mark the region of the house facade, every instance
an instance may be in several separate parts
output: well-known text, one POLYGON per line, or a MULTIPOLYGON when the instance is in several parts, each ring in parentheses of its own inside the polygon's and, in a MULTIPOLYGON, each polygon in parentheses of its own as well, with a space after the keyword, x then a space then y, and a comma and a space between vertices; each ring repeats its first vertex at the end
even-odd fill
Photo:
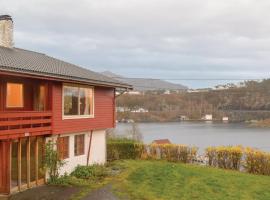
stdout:
POLYGON ((57 145, 57 149, 62 159, 66 160, 66 165, 60 169, 60 174, 69 173, 78 165, 87 165, 95 163, 104 163, 106 160, 106 138, 105 129, 115 127, 115 93, 117 89, 128 90, 132 88, 131 86, 100 74, 54 58, 48 56, 44 54, 13 47, 13 22, 11 17, 3 14, 0 18, 0 194, 9 194, 13 192, 23 190, 44 183, 46 173, 43 169, 44 149, 46 141, 53 140, 57 145))

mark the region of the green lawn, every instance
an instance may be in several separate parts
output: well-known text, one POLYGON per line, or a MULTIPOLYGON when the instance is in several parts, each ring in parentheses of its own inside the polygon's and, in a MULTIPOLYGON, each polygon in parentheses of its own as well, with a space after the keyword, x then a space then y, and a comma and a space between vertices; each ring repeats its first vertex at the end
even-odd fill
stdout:
POLYGON ((210 168, 191 165, 170 163, 161 161, 141 161, 127 160, 114 162, 112 168, 122 168, 123 172, 119 175, 115 177, 111 181, 114 189, 118 195, 134 200, 139 199, 159 200, 163 199, 170 200, 191 200, 195 199, 204 200, 270 200, 270 176, 259 176, 236 172, 210 168))

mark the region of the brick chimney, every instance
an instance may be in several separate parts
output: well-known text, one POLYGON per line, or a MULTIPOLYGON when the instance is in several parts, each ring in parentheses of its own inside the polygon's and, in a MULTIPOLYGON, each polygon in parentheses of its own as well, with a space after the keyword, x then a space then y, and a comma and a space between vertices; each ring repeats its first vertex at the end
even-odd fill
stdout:
POLYGON ((8 48, 12 48, 13 46, 13 21, 11 17, 12 16, 6 15, 0 15, 0 46, 6 47, 8 48))

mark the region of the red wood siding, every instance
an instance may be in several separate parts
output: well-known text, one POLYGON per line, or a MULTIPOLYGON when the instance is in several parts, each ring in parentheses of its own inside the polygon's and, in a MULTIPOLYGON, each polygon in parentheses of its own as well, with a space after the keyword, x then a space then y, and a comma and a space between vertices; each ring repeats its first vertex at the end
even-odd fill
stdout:
POLYGON ((8 141, 0 141, 0 193, 9 194, 10 190, 10 142, 8 141))
POLYGON ((94 118, 80 119, 68 119, 62 120, 62 83, 54 83, 52 91, 52 102, 53 118, 52 122, 53 128, 53 134, 59 134, 77 132, 87 131, 101 129, 111 128, 115 126, 114 119, 114 110, 115 112, 114 105, 115 105, 114 100, 114 88, 95 87, 94 92, 94 118))

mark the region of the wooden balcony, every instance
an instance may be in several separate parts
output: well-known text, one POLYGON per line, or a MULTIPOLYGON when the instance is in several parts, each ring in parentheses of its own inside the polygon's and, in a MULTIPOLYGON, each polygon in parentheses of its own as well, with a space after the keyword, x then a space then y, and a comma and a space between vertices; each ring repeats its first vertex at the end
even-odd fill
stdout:
POLYGON ((51 134, 52 130, 52 112, 50 111, 41 112, 33 111, 15 111, 13 112, 0 112, 0 139, 9 139, 28 136, 42 135, 47 134, 51 134))

